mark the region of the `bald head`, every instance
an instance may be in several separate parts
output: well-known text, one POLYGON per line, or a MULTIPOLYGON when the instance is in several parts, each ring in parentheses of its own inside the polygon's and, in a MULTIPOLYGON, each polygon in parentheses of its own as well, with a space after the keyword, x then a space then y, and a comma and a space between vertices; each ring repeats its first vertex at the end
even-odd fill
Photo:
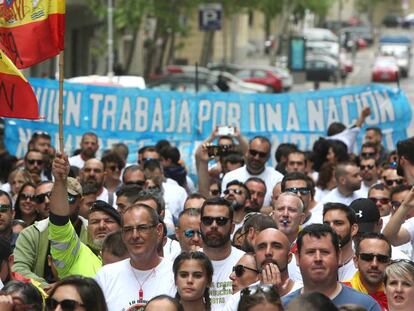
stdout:
POLYGON ((262 230, 258 235, 256 239, 255 249, 262 241, 276 241, 284 246, 289 249, 290 245, 289 241, 287 237, 283 232, 278 229, 272 228, 269 228, 262 230))
POLYGON ((81 169, 80 174, 80 181, 82 185, 88 184, 88 183, 92 184, 92 183, 96 184, 97 188, 101 189, 103 185, 105 175, 104 171, 104 167, 103 163, 99 160, 95 158, 86 161, 83 168, 81 169))

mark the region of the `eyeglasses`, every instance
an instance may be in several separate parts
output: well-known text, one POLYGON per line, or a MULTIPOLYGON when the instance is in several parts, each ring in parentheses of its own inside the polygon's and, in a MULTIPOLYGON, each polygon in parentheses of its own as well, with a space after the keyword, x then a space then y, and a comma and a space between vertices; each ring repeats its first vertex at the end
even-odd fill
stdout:
POLYGON ((34 199, 37 204, 41 204, 45 202, 46 197, 50 199, 51 193, 51 191, 48 192, 36 195, 34 198, 34 199))
POLYGON ((157 226, 156 224, 140 224, 142 225, 132 226, 126 226, 122 228, 122 233, 125 235, 132 235, 135 229, 140 235, 144 235, 148 234, 151 229, 157 226))
POLYGON ((275 289, 274 285, 266 284, 256 284, 258 285, 253 285, 243 289, 241 292, 241 297, 246 296, 250 296, 255 294, 259 292, 268 293, 272 291, 275 291, 275 289))
POLYGON ((361 157, 366 158, 374 157, 376 154, 375 152, 362 152, 361 155, 361 157))
POLYGON ((300 193, 302 195, 306 195, 310 193, 310 189, 306 187, 296 188, 297 187, 293 187, 291 188, 286 188, 284 192, 292 192, 296 194, 300 193))
POLYGON ((376 166, 374 165, 360 165, 360 169, 363 170, 367 169, 370 170, 374 168, 376 166))
POLYGON ((216 196, 220 194, 220 190, 218 189, 214 189, 210 190, 210 191, 213 196, 216 196))
POLYGON ((230 194, 231 193, 238 195, 241 195, 242 194, 242 190, 238 189, 227 189, 222 192, 226 195, 230 194))
POLYGON ((7 212, 11 210, 11 205, 4 204, 0 204, 0 212, 7 212))
POLYGON ((197 234, 200 238, 201 234, 201 231, 197 230, 187 229, 188 230, 184 230, 184 236, 187 238, 191 238, 195 235, 197 234))
POLYGON ((35 200, 35 196, 30 194, 22 193, 20 195, 20 199, 25 201, 28 200, 33 201, 35 200))
POLYGON ((258 154, 259 158, 263 158, 263 159, 267 157, 268 155, 269 154, 265 152, 261 152, 253 149, 249 149, 249 152, 252 157, 256 157, 258 154))
POLYGON ((388 167, 391 168, 396 169, 398 165, 397 162, 393 161, 393 162, 388 163, 388 167))
POLYGON ((36 164, 41 165, 44 163, 43 160, 33 159, 27 159, 28 164, 33 165, 36 163, 36 164))
POLYGON ((203 216, 202 218, 201 216, 201 221, 203 224, 204 225, 208 226, 212 225, 214 221, 216 222, 218 226, 224 226, 228 223, 230 219, 227 217, 217 217, 203 216))
POLYGON ((56 300, 52 298, 48 298, 47 300, 46 298, 46 310, 50 311, 55 310, 59 305, 63 311, 73 311, 77 309, 79 307, 84 307, 84 304, 81 303, 77 301, 69 299, 65 299, 59 302, 56 300))
POLYGON ((123 183, 126 185, 137 185, 143 187, 145 184, 145 180, 139 180, 135 181, 130 181, 123 183))
POLYGON ((233 267, 233 271, 237 277, 242 277, 246 270, 249 270, 254 272, 258 274, 259 272, 258 270, 244 266, 245 265, 237 265, 233 267))
POLYGON ((40 136, 50 139, 51 139, 51 137, 49 133, 44 131, 37 131, 32 134, 32 138, 36 138, 40 136))
POLYGON ((389 198, 382 197, 384 198, 378 198, 370 197, 369 199, 375 203, 376 204, 377 202, 381 202, 379 203, 383 205, 385 204, 387 204, 391 201, 390 200, 389 198))
POLYGON ((384 181, 387 186, 392 186, 393 184, 400 185, 402 184, 404 180, 402 179, 385 179, 384 177, 384 181))
POLYGON ((402 202, 398 201, 391 201, 391 205, 395 208, 399 208, 401 206, 402 202))
POLYGON ((77 198, 79 197, 77 195, 73 195, 69 193, 68 194, 68 202, 70 205, 75 203, 77 198))
POLYGON ((374 260, 374 258, 377 258, 378 262, 383 263, 388 263, 390 260, 390 256, 381 254, 365 253, 360 253, 359 255, 360 259, 361 259, 364 261, 370 262, 374 260))

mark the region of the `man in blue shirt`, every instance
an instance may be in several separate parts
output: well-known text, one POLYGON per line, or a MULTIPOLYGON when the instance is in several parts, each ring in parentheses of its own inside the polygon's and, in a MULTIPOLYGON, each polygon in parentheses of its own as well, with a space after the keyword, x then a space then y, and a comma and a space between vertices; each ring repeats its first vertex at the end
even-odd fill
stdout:
POLYGON ((338 282, 338 268, 341 256, 338 236, 330 226, 323 224, 313 224, 304 228, 299 234, 297 240, 297 246, 296 261, 299 266, 303 280, 303 286, 304 287, 281 299, 285 307, 292 299, 303 293, 315 292, 319 292, 330 298, 335 305, 339 307, 344 304, 354 304, 362 306, 368 311, 381 311, 381 308, 373 298, 367 295, 358 292, 338 282))

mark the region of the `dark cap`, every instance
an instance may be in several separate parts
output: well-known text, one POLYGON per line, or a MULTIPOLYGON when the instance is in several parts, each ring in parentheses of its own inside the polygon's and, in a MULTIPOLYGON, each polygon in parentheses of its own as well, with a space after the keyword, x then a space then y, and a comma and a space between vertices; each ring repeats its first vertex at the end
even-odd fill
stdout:
POLYGON ((12 253, 11 245, 9 241, 3 237, 0 237, 0 262, 7 260, 12 253))
POLYGON ((97 211, 101 211, 107 214, 111 217, 120 225, 121 225, 121 216, 117 210, 109 204, 107 202, 100 200, 98 200, 94 202, 89 210, 88 214, 90 214, 97 211))
POLYGON ((349 207, 355 211, 356 218, 356 222, 359 228, 358 233, 373 232, 373 229, 380 219, 380 214, 378 209, 376 205, 372 200, 365 198, 362 198, 354 200, 349 207))

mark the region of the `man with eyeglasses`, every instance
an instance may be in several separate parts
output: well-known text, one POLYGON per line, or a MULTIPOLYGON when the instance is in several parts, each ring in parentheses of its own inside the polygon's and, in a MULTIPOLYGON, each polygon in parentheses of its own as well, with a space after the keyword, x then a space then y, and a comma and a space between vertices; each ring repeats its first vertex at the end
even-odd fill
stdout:
POLYGON ((99 148, 99 144, 97 135, 95 133, 91 132, 87 132, 82 135, 82 138, 80 144, 80 153, 77 155, 73 156, 69 158, 69 162, 71 166, 75 166, 81 169, 83 168, 85 163, 87 160, 95 158, 96 153, 99 148))
POLYGON ((387 298, 384 292, 384 275, 385 269, 391 262, 391 245, 384 235, 372 232, 363 234, 355 243, 355 255, 353 259, 356 267, 358 269, 351 279, 343 282, 346 285, 351 287, 361 293, 369 295, 376 300, 383 310, 388 310, 387 298))
POLYGON ((222 183, 222 189, 226 189, 227 184, 233 180, 239 180, 240 182, 244 182, 251 177, 258 177, 264 181, 267 189, 264 201, 264 206, 270 205, 272 188, 276 185, 276 183, 282 180, 283 175, 270 166, 265 166, 270 156, 271 146, 269 139, 263 136, 257 136, 249 141, 249 148, 245 155, 246 160, 246 164, 242 167, 227 173, 223 178, 222 183))
POLYGON ((130 254, 130 258, 105 266, 97 273, 96 280, 102 289, 108 306, 108 310, 141 310, 151 298, 163 294, 171 296, 175 296, 176 290, 174 284, 174 277, 172 269, 172 261, 159 256, 157 249, 159 241, 163 238, 163 227, 159 220, 159 216, 155 210, 143 204, 134 204, 127 209, 122 215, 122 238, 130 254))
POLYGON ((12 250, 14 249, 18 235, 13 232, 12 227, 14 213, 12 205, 12 200, 8 193, 4 191, 0 190, 0 236, 10 243, 12 250))
POLYGON ((323 216, 323 223, 332 227, 337 234, 340 240, 341 258, 338 270, 338 278, 340 282, 352 278, 356 271, 353 259, 354 258, 353 239, 358 232, 358 226, 356 223, 356 218, 354 210, 343 204, 339 203, 327 203, 324 205, 323 216))
MULTIPOLYGON (((233 180, 227 184, 227 188, 224 191, 224 198, 229 201, 234 212, 232 220, 235 226, 234 231, 235 233, 243 224, 243 220, 246 214, 246 204, 250 199, 250 192, 244 184, 237 180, 233 180)), ((234 236, 232 234, 231 238, 234 236)))
POLYGON ((45 181, 40 183, 36 186, 34 200, 36 205, 36 209, 39 214, 43 220, 49 216, 49 212, 50 196, 53 185, 53 182, 49 181, 45 181))
MULTIPOLYGON (((291 279, 288 270, 288 266, 292 258, 292 254, 290 251, 290 243, 285 234, 279 230, 274 228, 269 228, 260 232, 256 238, 255 247, 256 271, 250 271, 258 273, 258 282, 252 284, 258 285, 262 284, 273 285, 277 287, 280 297, 283 297, 302 287, 302 283, 291 279)), ((224 309, 226 311, 236 311, 240 300, 240 291, 231 296, 224 309)), ((247 286, 251 284, 246 284, 247 286)))
MULTIPOLYGON (((14 252, 14 259, 13 271, 17 272, 26 277, 40 282, 45 290, 51 289, 52 283, 57 282, 51 267, 48 263, 48 255, 50 255, 49 242, 49 231, 48 227, 49 221, 49 217, 44 220, 37 222, 21 231, 17 240, 14 252)), ((83 243, 88 242, 88 224, 87 220, 79 216, 80 192, 81 186, 74 178, 67 178, 72 181, 68 183, 68 187, 66 192, 64 198, 68 197, 69 190, 72 194, 71 199, 69 218, 76 234, 83 243)))
POLYGON ((200 229, 203 242, 203 251, 208 256, 212 263, 214 270, 212 281, 212 285, 210 288, 210 298, 212 311, 218 310, 222 310, 227 300, 232 293, 232 283, 229 279, 233 267, 243 255, 244 252, 232 246, 230 237, 234 229, 234 224, 232 223, 233 215, 233 210, 229 202, 223 198, 212 198, 205 201, 201 209, 201 220, 200 229))
POLYGON ((93 277, 102 265, 102 261, 99 255, 103 241, 109 233, 120 229, 120 223, 121 221, 119 213, 107 203, 102 201, 96 201, 89 210, 88 219, 88 244, 83 244, 75 233, 75 230, 70 220, 71 209, 79 209, 79 205, 82 194, 82 188, 78 181, 67 176, 70 167, 66 156, 57 155, 52 166, 52 172, 55 179, 50 200, 49 232, 50 250, 54 265, 58 273, 59 278, 63 278, 71 275, 80 275, 89 277, 93 277))
POLYGON ((43 156, 41 152, 37 150, 28 150, 24 157, 24 166, 26 171, 28 171, 32 178, 35 183, 39 183, 39 182, 48 180, 48 179, 44 174, 44 161, 43 156))
POLYGON ((377 161, 379 161, 379 156, 378 149, 377 145, 369 142, 362 143, 360 155, 360 159, 372 158, 376 160, 377 161))
POLYGON ((414 185, 414 157, 413 153, 414 147, 414 136, 409 138, 398 142, 396 147, 398 156, 397 161, 397 171, 399 176, 404 176, 407 181, 409 185, 414 185))
POLYGON ((181 248, 181 252, 198 251, 202 246, 202 240, 200 228, 200 209, 194 208, 188 208, 181 212, 179 216, 178 223, 176 230, 176 236, 181 248))
POLYGON ((373 298, 367 295, 360 293, 353 289, 338 282, 338 268, 341 255, 338 236, 330 226, 323 224, 311 224, 303 229, 298 236, 297 242, 298 250, 295 256, 303 277, 303 287, 282 298, 282 302, 285 308, 295 298, 300 295, 315 292, 321 293, 331 299, 334 304, 338 307, 344 304, 357 304, 369 311, 381 311, 381 308, 373 298))
POLYGON ((138 186, 142 188, 145 186, 145 175, 143 170, 140 166, 136 165, 132 165, 125 168, 122 177, 122 181, 124 185, 131 185, 133 184, 138 186))
POLYGON ((375 159, 373 158, 362 158, 360 162, 360 174, 362 179, 361 186, 360 190, 357 191, 360 193, 360 197, 367 197, 369 188, 374 185, 378 182, 379 178, 379 172, 377 163, 375 159))

